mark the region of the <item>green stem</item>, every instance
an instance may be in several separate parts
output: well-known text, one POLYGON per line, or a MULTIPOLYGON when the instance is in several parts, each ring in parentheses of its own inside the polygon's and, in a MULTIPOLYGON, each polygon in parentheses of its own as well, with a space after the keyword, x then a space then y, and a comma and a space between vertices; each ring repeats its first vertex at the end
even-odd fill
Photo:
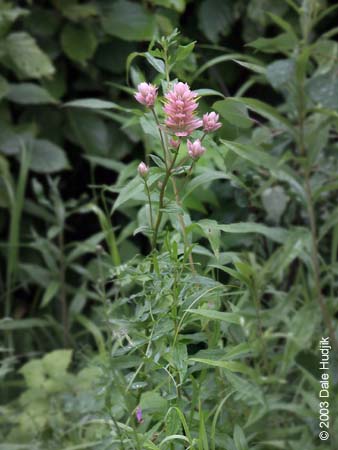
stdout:
POLYGON ((311 240, 311 259, 314 278, 317 302, 321 311, 322 316, 329 333, 331 341, 335 348, 338 349, 338 342, 335 333, 333 324, 322 293, 320 275, 320 267, 316 220, 314 209, 310 179, 310 172, 311 174, 310 164, 305 143, 305 125, 306 111, 304 85, 302 79, 299 83, 298 89, 299 91, 299 99, 298 112, 299 122, 298 141, 300 154, 305 160, 305 164, 304 183, 308 214, 310 224, 311 240))
POLYGON ((163 210, 164 204, 164 196, 165 192, 170 176, 178 155, 178 151, 179 149, 178 148, 173 159, 169 167, 167 168, 164 180, 161 188, 159 200, 159 206, 156 223, 155 223, 152 243, 152 247, 155 249, 156 245, 159 228, 161 221, 163 213, 162 208, 163 210))
MULTIPOLYGON (((146 179, 144 179, 145 186, 147 194, 149 204, 150 222, 151 228, 154 233, 153 211, 152 206, 151 196, 148 184, 146 179)), ((151 242, 152 244, 152 239, 151 242)))
POLYGON ((165 144, 163 133, 161 129, 160 123, 154 108, 151 108, 154 118, 158 128, 161 142, 162 147, 164 154, 164 158, 166 167, 168 168, 167 157, 167 148, 165 144))

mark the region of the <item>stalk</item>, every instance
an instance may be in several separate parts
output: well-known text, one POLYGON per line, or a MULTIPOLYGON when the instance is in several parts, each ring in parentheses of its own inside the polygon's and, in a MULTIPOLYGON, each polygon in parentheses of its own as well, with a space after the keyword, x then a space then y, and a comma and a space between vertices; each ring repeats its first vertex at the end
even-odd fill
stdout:
POLYGON ((304 184, 307 206, 311 236, 311 259, 315 285, 316 295, 316 299, 322 314, 323 320, 328 330, 330 337, 330 339, 335 348, 338 349, 338 342, 335 333, 333 323, 322 293, 320 275, 320 266, 316 219, 314 210, 314 206, 310 181, 310 173, 311 175, 310 163, 305 143, 304 129, 306 114, 305 96, 303 79, 303 77, 298 86, 299 101, 298 110, 298 118, 299 122, 298 133, 298 141, 300 154, 305 159, 304 184))

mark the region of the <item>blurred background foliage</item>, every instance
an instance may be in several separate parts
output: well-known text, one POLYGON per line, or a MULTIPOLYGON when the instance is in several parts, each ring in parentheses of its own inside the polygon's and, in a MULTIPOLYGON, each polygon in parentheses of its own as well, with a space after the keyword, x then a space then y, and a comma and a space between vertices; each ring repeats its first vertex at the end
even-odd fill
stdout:
MULTIPOLYGON (((102 330, 102 289, 97 284, 98 276, 109 279, 109 264, 120 267, 122 289, 132 279, 140 286, 144 280, 143 268, 125 269, 124 264, 149 250, 146 238, 132 233, 142 220, 137 215, 138 199, 124 208, 116 208, 111 223, 109 213, 122 186, 133 177, 138 163, 152 147, 151 124, 145 120, 141 126, 132 114, 136 106, 132 94, 138 82, 157 79, 163 68, 148 50, 154 40, 179 28, 180 48, 174 70, 175 77, 190 83, 193 89, 214 90, 219 97, 247 96, 264 101, 295 121, 295 94, 292 83, 297 69, 290 55, 296 46, 301 26, 303 36, 307 34, 306 7, 314 2, 287 0, 205 0, 89 1, 63 0, 10 2, 0 0, 0 262, 0 292, 4 317, 0 322, 3 335, 1 376, 6 379, 1 394, 3 401, 12 399, 26 387, 14 408, 4 409, 5 414, 15 414, 12 422, 20 431, 22 439, 41 439, 48 448, 62 448, 85 441, 103 448, 111 443, 98 422, 88 420, 85 432, 75 427, 64 436, 62 431, 69 420, 78 421, 102 409, 102 397, 91 395, 89 385, 100 377, 96 369, 85 367, 95 348, 102 357, 110 330, 102 330), (91 102, 89 108, 73 101, 93 98, 112 102, 108 105, 91 102), (56 351, 61 347, 74 348, 73 373, 66 372, 72 356, 69 350, 56 351), (34 415, 37 433, 30 434, 30 422, 34 415), (300 23, 297 9, 302 7, 304 12, 300 23), (22 366, 21 375, 14 374, 14 369, 22 366)), ((307 220, 307 212, 299 206, 297 184, 275 170, 276 184, 267 176, 279 159, 299 165, 302 157, 293 160, 288 151, 291 140, 280 132, 281 124, 270 110, 248 116, 246 106, 213 105, 222 115, 223 127, 218 136, 229 142, 241 138, 270 152, 275 159, 259 160, 259 152, 246 161, 236 146, 226 154, 226 165, 243 184, 215 178, 210 189, 200 189, 189 197, 186 204, 195 220, 207 217, 225 224, 236 222, 260 222, 276 227, 301 227, 307 220)), ((307 141, 312 165, 321 168, 313 174, 316 212, 322 226, 319 231, 323 265, 324 287, 335 315, 338 235, 336 201, 337 175, 338 44, 336 40, 338 11, 334 1, 315 1, 320 12, 310 39, 313 44, 306 94, 310 105, 322 108, 307 124, 307 141)), ((311 278, 298 261, 308 264, 308 235, 301 228, 285 240, 283 232, 258 239, 250 235, 230 232, 222 237, 223 264, 239 249, 254 252, 258 258, 236 267, 240 282, 257 274, 257 285, 246 288, 264 290, 264 308, 273 298, 277 301, 267 323, 276 328, 275 318, 284 317, 280 340, 285 338, 286 329, 295 334, 295 341, 288 344, 281 371, 292 384, 292 364, 296 358, 305 379, 316 385, 306 370, 313 371, 316 355, 312 349, 302 350, 309 343, 317 325, 314 306, 298 300, 310 297, 311 278), (294 295, 296 307, 285 302, 287 289, 297 284, 294 295), (273 242, 286 244, 274 259, 268 260, 275 250, 273 242)), ((243 395, 246 414, 257 414, 252 420, 254 427, 262 404, 261 389, 232 374, 231 384, 243 395)), ((214 253, 200 253, 202 263, 219 251, 220 230, 210 229, 210 223, 199 233, 214 253)), ((294 425, 289 434, 300 432, 302 436, 293 444, 272 448, 313 449, 312 438, 294 425)), ((152 392, 150 398, 142 397, 143 408, 163 412, 163 402, 152 392)), ((242 430, 236 429, 236 447, 227 441, 228 448, 248 449, 242 430)), ((307 418, 306 407, 289 407, 283 403, 282 410, 307 418)), ((128 363, 122 358, 116 362, 118 368, 137 367, 139 361, 128 355, 128 363)), ((221 170, 214 143, 210 141, 212 163, 221 170)), ((200 102, 202 112, 212 103, 210 97, 203 95, 200 102)), ((313 406, 316 399, 305 391, 301 400, 313 406)), ((204 378, 206 391, 213 388, 211 373, 204 378)), ((174 434, 182 425, 175 423, 168 426, 174 434)), ((12 441, 17 433, 15 428, 6 438, 12 441)), ((288 400, 298 396, 291 390, 287 395, 288 400)), ((110 296, 118 295, 111 286, 110 296)), ((222 434, 216 444, 221 447, 222 434)))

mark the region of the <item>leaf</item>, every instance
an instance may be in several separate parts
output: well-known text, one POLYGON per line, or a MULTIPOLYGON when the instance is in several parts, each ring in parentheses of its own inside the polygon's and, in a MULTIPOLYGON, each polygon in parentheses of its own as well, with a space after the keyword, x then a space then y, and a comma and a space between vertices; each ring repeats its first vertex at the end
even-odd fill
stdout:
POLYGON ((56 378, 66 374, 66 373, 71 361, 73 350, 56 350, 51 352, 44 356, 42 360, 44 369, 49 376, 53 378, 56 378))
POLYGON ((9 89, 9 85, 7 81, 4 77, 0 75, 0 100, 8 93, 9 89))
POLYGON ((107 34, 118 37, 123 40, 132 41, 149 41, 153 38, 156 28, 155 16, 146 9, 143 5, 127 0, 120 0, 109 4, 103 4, 100 16, 103 29, 107 34))
POLYGON ((34 327, 46 327, 48 326, 48 322, 44 320, 36 318, 18 319, 4 318, 0 320, 0 330, 6 331, 7 330, 20 330, 27 329, 29 330, 34 327))
POLYGON ((60 283, 56 281, 51 281, 45 291, 41 301, 40 308, 43 308, 47 306, 50 302, 56 295, 59 289, 60 285, 60 283))
POLYGON ((198 96, 202 97, 207 96, 219 96, 224 98, 224 95, 220 92, 213 89, 195 89, 194 92, 198 94, 198 96))
POLYGON ((266 53, 279 53, 279 52, 287 54, 289 51, 294 49, 298 42, 296 38, 292 34, 288 33, 283 33, 273 38, 259 38, 249 44, 248 45, 256 49, 266 53))
POLYGON ((179 45, 177 50, 176 53, 176 61, 184 61, 193 51, 195 46, 195 42, 192 42, 186 45, 179 45))
POLYGON ((278 122, 283 125, 294 135, 293 125, 284 117, 280 114, 278 112, 275 108, 264 102, 259 100, 250 98, 242 97, 241 98, 237 97, 232 97, 231 99, 236 102, 241 103, 248 107, 251 110, 261 115, 269 120, 278 122))
POLYGON ((238 222, 240 223, 236 223, 228 225, 218 225, 219 229, 224 232, 233 233, 256 233, 261 234, 272 240, 282 244, 285 240, 287 236, 288 232, 284 229, 279 227, 268 227, 262 224, 258 223, 242 222, 238 222))
POLYGON ((96 49, 97 45, 97 40, 95 35, 91 29, 67 24, 63 29, 61 35, 61 44, 63 49, 65 53, 71 60, 82 63, 86 61, 92 57, 96 49))
POLYGON ((205 318, 213 320, 217 320, 222 321, 228 323, 236 324, 240 324, 241 315, 238 313, 222 312, 210 309, 211 310, 203 309, 188 309, 187 312, 198 315, 205 318))
POLYGON ((15 103, 22 104, 53 104, 57 103, 56 99, 52 97, 48 91, 40 86, 36 84, 30 83, 22 83, 18 84, 9 84, 9 92, 7 93, 6 98, 15 103))
POLYGON ((262 194, 262 201, 264 208, 267 213, 267 220, 272 222, 278 224, 285 210, 289 200, 289 197, 285 193, 283 187, 279 186, 275 186, 270 188, 265 189, 262 194))
POLYGON ((167 400, 162 397, 161 396, 158 392, 153 391, 149 391, 149 392, 142 393, 140 401, 140 406, 142 410, 148 414, 156 413, 165 413, 167 408, 167 400))
POLYGON ((231 2, 224 0, 204 0, 201 4, 198 11, 198 21, 199 27, 206 37, 212 42, 217 43, 221 36, 225 36, 230 32, 233 19, 233 10, 231 2))
POLYGON ((252 368, 242 363, 233 361, 214 360, 199 358, 189 358, 189 361, 199 362, 200 363, 213 366, 213 367, 217 367, 225 369, 230 371, 231 372, 237 372, 251 375, 252 373, 252 368))
POLYGON ((20 75, 30 78, 39 78, 52 75, 55 71, 53 64, 49 58, 37 45, 35 40, 30 35, 25 32, 16 32, 8 35, 5 42, 5 47, 9 57, 13 63, 16 70, 20 75))
POLYGON ((280 161, 275 157, 266 152, 259 149, 249 144, 242 144, 237 142, 221 140, 222 144, 224 144, 226 148, 230 150, 242 158, 247 160, 254 164, 254 165, 258 165, 272 170, 277 168, 282 165, 280 161))
POLYGON ((65 102, 63 106, 68 107, 80 108, 95 109, 120 109, 120 106, 113 102, 108 101, 99 99, 91 98, 87 98, 85 99, 80 99, 72 101, 66 103, 65 102))
POLYGON ((135 198, 135 196, 141 193, 145 194, 144 193, 144 184, 140 177, 136 176, 134 179, 129 182, 126 186, 122 188, 115 202, 113 207, 113 211, 117 210, 118 209, 124 204, 128 201, 135 198))
POLYGON ((147 51, 144 55, 147 60, 151 66, 155 68, 159 73, 165 74, 165 66, 164 62, 160 59, 153 56, 148 52, 147 51))
POLYGON ((39 173, 52 173, 71 168, 70 166, 65 153, 63 149, 51 142, 47 140, 39 139, 35 139, 32 148, 30 166, 31 170, 35 171, 39 173))
POLYGON ((266 76, 272 86, 276 89, 282 87, 291 81, 295 73, 295 62, 290 59, 284 59, 282 60, 278 60, 274 62, 267 66, 266 71, 266 76))
POLYGON ((238 424, 236 424, 234 430, 234 441, 236 446, 236 450, 249 450, 248 444, 246 438, 242 429, 238 424))
POLYGON ((240 128, 249 128, 252 126, 252 122, 249 117, 246 106, 231 99, 224 100, 218 101, 213 104, 213 108, 225 119, 230 123, 240 128))
POLYGON ((306 88, 312 100, 316 103, 320 104, 322 107, 337 110, 338 108, 338 80, 336 74, 336 70, 333 70, 325 74, 316 76, 310 79, 306 86, 306 88))

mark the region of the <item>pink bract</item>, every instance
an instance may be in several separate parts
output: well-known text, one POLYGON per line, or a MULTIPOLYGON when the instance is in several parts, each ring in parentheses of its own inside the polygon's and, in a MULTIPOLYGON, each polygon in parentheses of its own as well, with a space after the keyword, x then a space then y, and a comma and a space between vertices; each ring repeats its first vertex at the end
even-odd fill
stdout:
POLYGON ((198 105, 196 98, 197 94, 191 91, 187 83, 178 82, 174 86, 172 90, 165 95, 166 102, 164 109, 166 116, 165 124, 170 131, 177 136, 188 136, 196 129, 202 126, 203 121, 195 116, 195 110, 197 109, 198 105))
POLYGON ((201 141, 198 139, 193 142, 193 143, 189 140, 187 140, 188 153, 191 158, 196 159, 203 155, 206 149, 202 146, 201 141))
POLYGON ((137 101, 142 104, 148 107, 153 107, 157 97, 157 90, 158 88, 151 84, 149 83, 143 82, 138 85, 138 91, 136 92, 134 96, 137 101))
POLYGON ((219 114, 216 114, 215 112, 211 112, 203 115, 203 131, 208 132, 213 132, 220 128, 222 125, 219 121, 218 123, 219 118, 219 114))

